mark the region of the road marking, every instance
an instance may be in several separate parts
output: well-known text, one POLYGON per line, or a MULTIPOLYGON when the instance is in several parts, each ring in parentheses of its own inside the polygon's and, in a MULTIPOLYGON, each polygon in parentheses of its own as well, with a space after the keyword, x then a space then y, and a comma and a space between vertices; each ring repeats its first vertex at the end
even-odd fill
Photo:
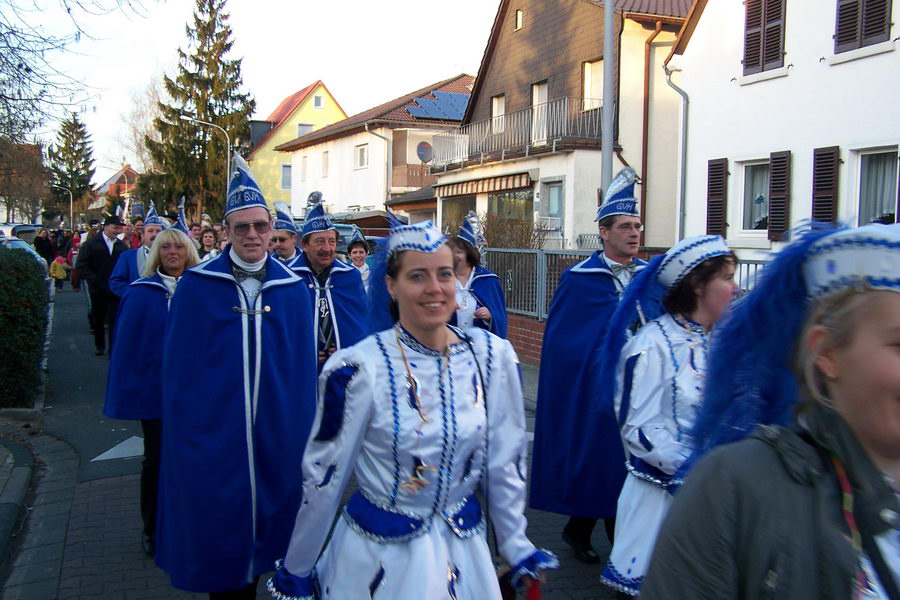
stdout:
POLYGON ((136 436, 133 436, 123 441, 91 460, 91 462, 106 460, 130 458, 139 457, 143 456, 144 449, 143 438, 136 436))

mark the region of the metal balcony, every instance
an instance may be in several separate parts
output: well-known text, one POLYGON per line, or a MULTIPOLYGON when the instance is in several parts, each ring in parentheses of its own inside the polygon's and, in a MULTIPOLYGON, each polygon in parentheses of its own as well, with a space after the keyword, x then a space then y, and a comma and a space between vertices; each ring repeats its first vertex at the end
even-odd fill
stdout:
POLYGON ((502 160, 508 157, 555 150, 561 146, 581 145, 591 147, 599 147, 601 135, 601 99, 563 97, 544 103, 489 119, 468 124, 455 131, 446 132, 435 135, 433 139, 434 156, 432 170, 473 161, 502 160))

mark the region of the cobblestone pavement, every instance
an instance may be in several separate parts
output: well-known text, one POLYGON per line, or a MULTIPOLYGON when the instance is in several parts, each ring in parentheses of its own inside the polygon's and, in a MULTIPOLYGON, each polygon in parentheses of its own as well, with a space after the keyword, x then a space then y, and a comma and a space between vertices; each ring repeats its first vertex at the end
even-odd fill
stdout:
MULTIPOLYGON (((11 556, 4 566, 3 599, 22 600, 101 598, 105 599, 206 598, 206 594, 191 594, 172 589, 166 576, 142 551, 140 544, 139 459, 114 459, 122 464, 102 469, 90 461, 96 454, 82 450, 98 443, 90 429, 100 422, 107 430, 113 427, 101 417, 102 385, 106 375, 106 360, 92 356, 92 341, 83 319, 82 298, 76 293, 57 294, 55 327, 67 333, 52 338, 49 367, 50 378, 44 415, 28 423, 0 417, 0 436, 24 445, 36 458, 32 486, 26 499, 26 519, 14 536, 11 556), (87 408, 74 405, 77 394, 93 395, 87 408)), ((543 589, 545 600, 577 600, 613 598, 597 583, 601 566, 577 563, 559 536, 566 517, 538 511, 528 511, 528 535, 536 545, 552 550, 561 558, 561 568, 551 573, 543 589)), ((532 407, 537 370, 524 364, 525 391, 532 407)), ((595 547, 604 559, 609 549, 600 524, 594 536, 595 547)), ((3 485, 3 474, 12 467, 0 449, 0 491, 3 485)), ((266 598, 263 576, 257 598, 266 598)), ((124 429, 117 429, 120 438, 131 434, 124 429)))

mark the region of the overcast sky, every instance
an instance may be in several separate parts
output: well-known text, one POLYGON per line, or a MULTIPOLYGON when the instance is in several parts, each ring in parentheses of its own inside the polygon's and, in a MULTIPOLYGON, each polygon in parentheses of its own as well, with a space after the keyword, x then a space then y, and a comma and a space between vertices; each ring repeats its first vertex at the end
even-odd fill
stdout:
MULTIPOLYGON (((449 3, 420 0, 229 0, 227 5, 235 43, 232 58, 243 58, 242 73, 245 87, 257 100, 256 118, 265 119, 283 98, 321 78, 349 116, 461 72, 476 75, 500 0, 459 0, 449 3)), ((101 183, 119 167, 123 158, 133 161, 121 124, 128 113, 133 92, 144 90, 154 75, 175 72, 178 47, 186 48, 185 26, 192 18, 195 0, 140 0, 144 17, 130 10, 96 17, 83 16, 78 20, 94 38, 82 37, 69 55, 55 59, 55 65, 88 85, 94 97, 82 105, 82 114, 93 140, 97 172, 94 182, 101 183)), ((72 27, 59 7, 59 0, 34 0, 44 9, 33 17, 50 31, 63 32, 72 27)), ((45 141, 54 142, 56 124, 48 124, 41 132, 45 141)))

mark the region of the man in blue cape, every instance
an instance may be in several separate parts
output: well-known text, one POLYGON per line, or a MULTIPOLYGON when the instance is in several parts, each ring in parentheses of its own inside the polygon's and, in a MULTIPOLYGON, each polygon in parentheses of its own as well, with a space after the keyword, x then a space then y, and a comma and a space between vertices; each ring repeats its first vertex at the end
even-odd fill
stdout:
POLYGON ((321 203, 321 194, 313 191, 301 235, 301 252, 293 259, 284 263, 302 279, 311 301, 312 321, 316 333, 319 369, 335 350, 348 347, 357 343, 369 335, 368 306, 365 291, 360 273, 357 269, 336 259, 337 232, 321 203))
POLYGON ((275 560, 284 555, 301 498, 301 459, 315 412, 316 392, 315 334, 308 317, 312 308, 299 276, 266 253, 273 221, 264 199, 245 162, 236 154, 226 205, 225 222, 231 243, 219 256, 186 271, 172 300, 164 340, 162 417, 163 427, 156 559, 176 588, 228 598, 254 598, 258 575, 273 569, 275 560), (203 340, 202 356, 198 355, 197 340, 203 340))
POLYGON ((272 234, 273 250, 273 256, 287 265, 293 264, 302 252, 297 245, 298 240, 297 231, 290 208, 285 202, 274 202, 275 214, 275 220, 272 234))
POLYGON ((562 535, 580 561, 591 564, 600 561, 591 544, 591 536, 597 520, 604 518, 607 536, 612 539, 618 497, 625 478, 624 454, 619 429, 612 411, 602 412, 595 407, 599 386, 612 384, 615 373, 598 373, 591 367, 606 335, 607 324, 623 292, 635 273, 647 264, 635 257, 639 250, 641 225, 633 190, 638 178, 632 169, 626 167, 613 180, 597 216, 603 249, 563 272, 548 313, 541 355, 531 476, 530 507, 570 516, 562 535))
POLYGON ((141 246, 124 252, 120 255, 110 276, 109 283, 110 290, 120 298, 124 296, 130 284, 140 278, 154 240, 158 234, 169 226, 157 213, 154 205, 151 201, 144 223, 141 238, 141 246))

